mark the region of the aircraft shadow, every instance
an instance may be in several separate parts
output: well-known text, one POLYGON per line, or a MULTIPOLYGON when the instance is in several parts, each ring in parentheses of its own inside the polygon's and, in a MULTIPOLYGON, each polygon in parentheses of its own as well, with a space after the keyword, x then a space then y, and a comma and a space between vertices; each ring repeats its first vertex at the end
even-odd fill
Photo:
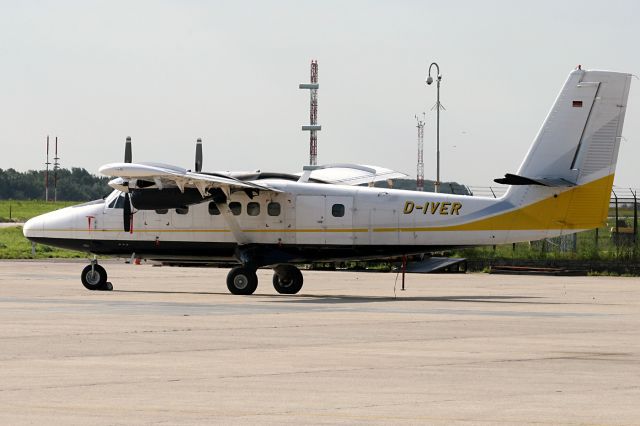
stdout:
MULTIPOLYGON (((489 296, 477 295, 433 296, 404 296, 398 292, 398 297, 388 296, 367 296, 345 295, 311 295, 305 294, 292 296, 286 300, 286 303, 311 304, 343 304, 366 303, 395 302, 441 302, 448 303, 452 302, 463 303, 486 304, 512 304, 535 305, 592 305, 592 303, 572 302, 555 302, 532 299, 547 299, 546 297, 538 296, 523 296, 493 295, 489 296)), ((274 302, 283 301, 278 299, 287 296, 285 295, 262 295, 263 297, 268 298, 267 302, 274 302)), ((600 305, 606 305, 608 304, 597 303, 600 305)))
MULTIPOLYGON (((342 304, 365 303, 398 302, 459 302, 472 303, 529 304, 563 304, 561 303, 538 302, 524 299, 537 299, 541 297, 517 296, 482 296, 478 295, 468 296, 404 296, 400 294, 396 297, 390 296, 366 296, 344 295, 306 295, 297 295, 292 298, 287 300, 287 303, 314 304, 342 304)), ((269 302, 277 302, 277 300, 269 300, 269 302)))
POLYGON ((191 295, 226 295, 231 296, 231 294, 227 292, 208 292, 186 291, 172 291, 166 290, 168 291, 158 290, 127 290, 115 289, 111 292, 118 293, 128 293, 151 294, 173 294, 180 295, 178 294, 191 295))
MULTIPOLYGON (((399 293, 398 297, 388 296, 329 295, 300 294, 296 295, 258 294, 247 296, 247 300, 256 299, 267 302, 276 303, 319 304, 345 304, 395 302, 399 301, 410 302, 454 302, 488 304, 523 304, 546 305, 576 305, 581 303, 550 302, 538 301, 531 299, 544 299, 544 297, 534 296, 521 296, 493 295, 489 296, 477 295, 435 296, 405 296, 399 293)), ((120 290, 114 289, 113 292, 146 294, 205 295, 220 295, 232 297, 238 297, 225 292, 172 291, 168 290, 120 290)))

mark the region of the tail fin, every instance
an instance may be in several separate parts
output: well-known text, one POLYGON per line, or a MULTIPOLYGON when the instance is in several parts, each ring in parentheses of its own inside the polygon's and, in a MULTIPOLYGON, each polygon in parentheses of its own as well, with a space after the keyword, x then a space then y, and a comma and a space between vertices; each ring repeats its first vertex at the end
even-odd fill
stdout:
POLYGON ((630 74, 605 71, 594 71, 577 69, 571 72, 516 175, 508 175, 499 182, 527 186, 523 187, 512 186, 504 197, 514 204, 521 207, 533 204, 553 205, 555 211, 549 213, 549 224, 554 229, 559 223, 563 229, 588 229, 600 226, 606 219, 626 108, 631 78, 630 74), (551 203, 549 196, 556 199, 551 203))
POLYGON ((571 72, 519 170, 518 175, 533 178, 559 178, 577 185, 583 184, 614 173, 629 91, 631 74, 602 71, 590 71, 578 69, 571 72))

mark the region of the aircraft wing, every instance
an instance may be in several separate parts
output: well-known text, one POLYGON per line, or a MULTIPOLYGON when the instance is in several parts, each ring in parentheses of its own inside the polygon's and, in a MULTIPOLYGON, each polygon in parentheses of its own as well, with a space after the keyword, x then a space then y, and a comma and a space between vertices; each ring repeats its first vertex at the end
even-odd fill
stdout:
POLYGON ((152 182, 160 188, 170 185, 175 185, 182 191, 187 187, 196 187, 204 197, 208 188, 225 187, 244 189, 252 189, 276 192, 281 192, 281 191, 270 187, 240 180, 232 177, 206 174, 202 173, 195 173, 180 167, 170 165, 151 163, 111 163, 100 167, 99 172, 104 175, 122 179, 122 181, 110 182, 110 185, 121 187, 123 182, 134 180, 152 182))
POLYGON ((311 179, 335 184, 350 185, 358 185, 391 179, 408 178, 406 174, 389 169, 377 166, 350 164, 332 164, 320 166, 305 166, 301 180, 306 180, 311 179))

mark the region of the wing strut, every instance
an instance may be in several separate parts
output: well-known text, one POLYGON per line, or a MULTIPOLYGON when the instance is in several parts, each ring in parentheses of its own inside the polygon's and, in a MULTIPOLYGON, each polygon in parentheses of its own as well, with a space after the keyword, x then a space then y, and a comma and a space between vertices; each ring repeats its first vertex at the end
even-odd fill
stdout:
POLYGON ((247 235, 241 229, 238 222, 229 207, 227 201, 227 197, 223 190, 217 187, 215 190, 211 191, 213 200, 234 237, 240 246, 241 245, 248 244, 250 241, 247 235))

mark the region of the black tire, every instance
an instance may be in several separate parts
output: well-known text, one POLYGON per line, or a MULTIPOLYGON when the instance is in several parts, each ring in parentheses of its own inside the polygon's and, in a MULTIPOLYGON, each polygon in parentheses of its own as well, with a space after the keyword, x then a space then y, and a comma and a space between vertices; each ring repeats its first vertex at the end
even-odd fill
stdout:
POLYGON ((303 276, 300 270, 296 267, 292 265, 280 265, 274 269, 273 284, 276 291, 281 294, 290 294, 288 295, 296 294, 300 291, 303 285, 303 276))
POLYGON ((250 295, 254 293, 257 288, 258 280, 255 270, 245 267, 236 267, 231 269, 227 277, 227 286, 230 292, 235 295, 250 295))
POLYGON ((89 290, 108 290, 107 281, 107 273, 105 269, 100 265, 96 264, 92 269, 92 265, 87 265, 83 270, 81 274, 81 279, 83 286, 89 290))

